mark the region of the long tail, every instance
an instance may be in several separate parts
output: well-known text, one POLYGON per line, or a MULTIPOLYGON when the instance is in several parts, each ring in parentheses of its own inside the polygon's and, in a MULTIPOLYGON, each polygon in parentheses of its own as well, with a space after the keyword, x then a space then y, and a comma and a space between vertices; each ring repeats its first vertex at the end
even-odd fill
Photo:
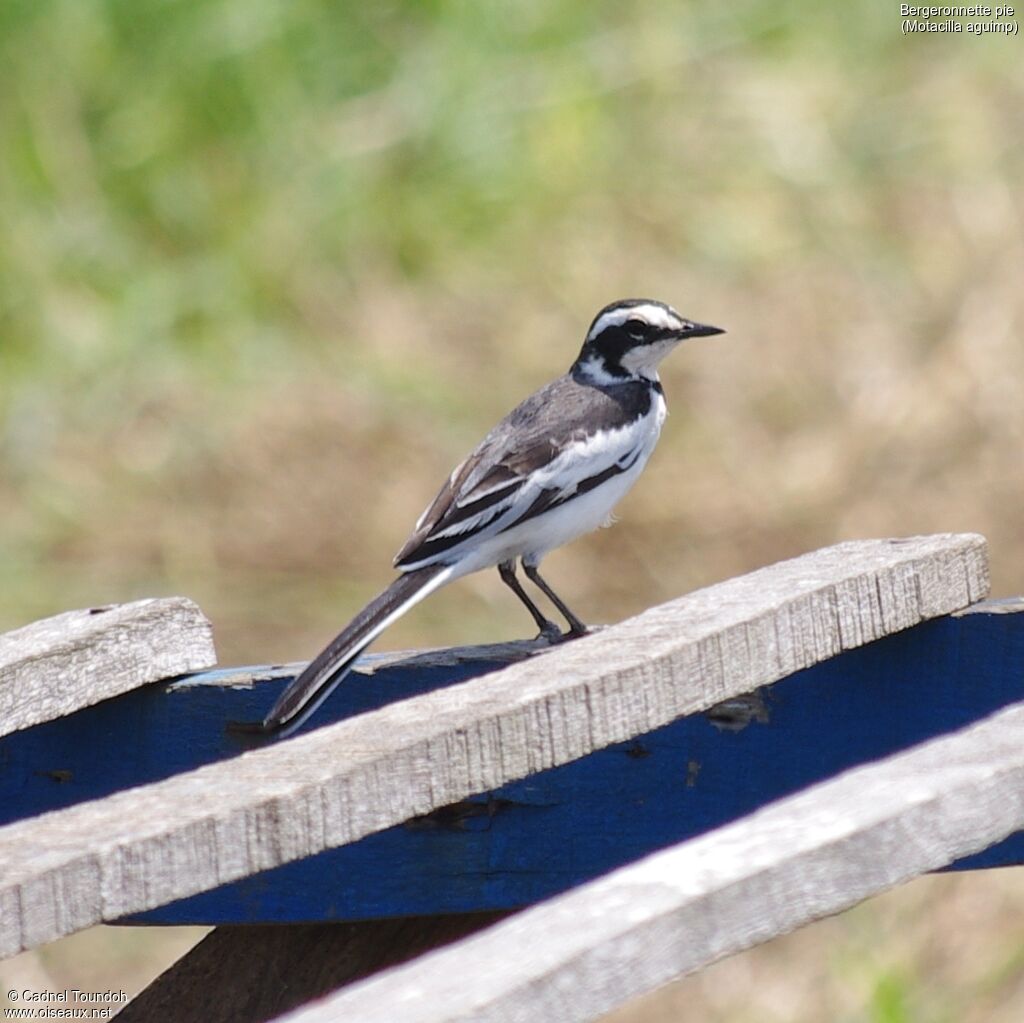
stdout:
POLYGON ((265 717, 258 731, 281 736, 289 734, 309 718, 347 674, 358 657, 377 636, 418 602, 449 580, 453 570, 451 566, 432 565, 401 574, 391 585, 366 606, 288 686, 265 717))

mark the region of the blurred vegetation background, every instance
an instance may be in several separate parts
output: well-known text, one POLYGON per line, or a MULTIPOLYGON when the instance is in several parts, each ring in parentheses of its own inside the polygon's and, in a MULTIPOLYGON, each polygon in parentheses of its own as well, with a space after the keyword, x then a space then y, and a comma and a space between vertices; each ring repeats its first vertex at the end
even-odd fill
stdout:
MULTIPOLYGON (((621 506, 621 523, 550 557, 550 579, 588 621, 612 621, 688 589, 844 538, 976 530, 991 540, 995 593, 1019 592, 1024 584, 1024 198, 1024 62, 1019 37, 901 36, 898 4, 741 0, 729 4, 590 0, 395 0, 369 5, 311 0, 6 0, 0 7, 0 629, 70 607, 172 592, 194 596, 213 619, 224 664, 305 658, 391 577, 390 558, 453 463, 518 399, 568 366, 595 311, 618 296, 649 295, 730 330, 726 338, 686 347, 664 366, 671 415, 650 472, 621 506)), ((726 964, 632 1011, 631 1019, 654 1019, 685 1004, 697 1019, 1020 1020, 1024 926, 997 908, 1024 903, 1024 878, 1007 870, 982 877, 930 879, 927 900, 908 889, 726 964), (756 997, 789 985, 780 1011, 756 997), (977 971, 949 969, 971 949, 977 971)), ((137 988, 185 938, 99 930, 0 966, 0 980, 41 970, 56 989, 69 977, 137 988)), ((522 610, 490 572, 438 594, 386 636, 390 646, 475 642, 529 633, 522 610)))

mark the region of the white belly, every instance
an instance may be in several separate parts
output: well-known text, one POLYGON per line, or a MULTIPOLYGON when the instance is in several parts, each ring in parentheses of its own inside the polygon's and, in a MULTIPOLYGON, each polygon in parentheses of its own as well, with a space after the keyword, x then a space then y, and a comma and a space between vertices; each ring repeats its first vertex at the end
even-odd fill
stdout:
MULTIPOLYGON (((544 554, 605 524, 615 506, 634 484, 644 468, 657 442, 665 415, 664 400, 658 395, 656 404, 648 415, 621 431, 621 436, 610 437, 603 462, 596 463, 593 469, 584 469, 590 460, 578 462, 581 480, 612 464, 620 457, 638 451, 636 458, 625 471, 611 477, 593 489, 545 512, 486 538, 480 537, 474 549, 465 553, 454 565, 454 578, 519 557, 536 564, 544 554)), ((568 450, 552 466, 550 472, 539 476, 531 494, 523 494, 524 508, 574 462, 574 458, 579 459, 579 452, 568 450)))

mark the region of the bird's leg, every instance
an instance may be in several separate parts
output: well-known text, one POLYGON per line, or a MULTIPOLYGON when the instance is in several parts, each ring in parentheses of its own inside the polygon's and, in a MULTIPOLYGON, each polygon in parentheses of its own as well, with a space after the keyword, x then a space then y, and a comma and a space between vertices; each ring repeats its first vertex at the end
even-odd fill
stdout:
POLYGON ((524 559, 522 563, 527 577, 542 591, 561 613, 569 624, 570 628, 568 635, 573 638, 587 634, 587 628, 550 587, 540 575, 536 565, 529 564, 524 559))
POLYGON ((517 596, 532 616, 540 631, 539 638, 544 638, 552 642, 562 638, 562 634, 557 624, 547 619, 525 591, 515 573, 515 562, 510 560, 500 564, 498 568, 501 579, 517 596))

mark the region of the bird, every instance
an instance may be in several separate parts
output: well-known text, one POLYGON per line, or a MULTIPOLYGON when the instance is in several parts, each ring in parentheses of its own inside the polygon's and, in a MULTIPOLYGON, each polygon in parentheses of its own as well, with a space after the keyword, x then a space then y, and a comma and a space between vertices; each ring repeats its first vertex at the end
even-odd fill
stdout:
POLYGON ((283 691, 263 720, 244 728, 283 738, 305 723, 349 672, 360 655, 388 627, 431 593, 465 575, 497 566, 500 577, 524 605, 544 638, 551 642, 583 636, 588 630, 537 570, 545 554, 609 522, 613 508, 637 480, 657 443, 667 411, 657 366, 682 341, 725 333, 724 329, 689 320, 660 300, 632 298, 606 304, 592 320, 578 355, 567 372, 529 396, 496 425, 448 477, 393 560, 399 574, 387 588, 363 608, 283 691), (565 633, 540 610, 516 575, 517 559, 526 577, 548 598, 569 625, 565 633))

